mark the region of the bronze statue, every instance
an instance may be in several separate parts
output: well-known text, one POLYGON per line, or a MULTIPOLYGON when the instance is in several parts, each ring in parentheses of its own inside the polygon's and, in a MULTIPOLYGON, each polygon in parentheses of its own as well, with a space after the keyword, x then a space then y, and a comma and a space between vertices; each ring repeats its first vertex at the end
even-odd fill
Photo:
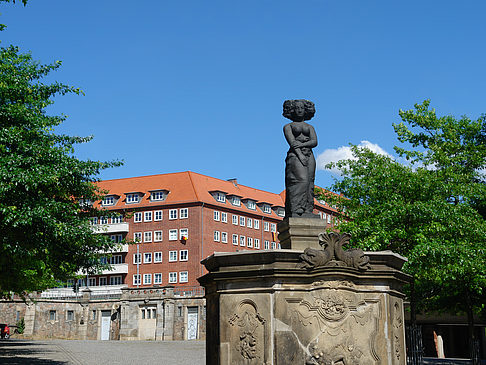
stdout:
POLYGON ((302 99, 297 100, 286 100, 283 105, 283 116, 293 121, 285 125, 283 129, 285 137, 290 147, 288 151, 286 159, 285 178, 286 191, 285 208, 285 217, 296 217, 315 218, 319 216, 313 214, 314 202, 314 188, 315 170, 316 164, 312 149, 317 146, 317 137, 313 126, 305 122, 313 117, 315 113, 315 106, 313 102, 302 99))

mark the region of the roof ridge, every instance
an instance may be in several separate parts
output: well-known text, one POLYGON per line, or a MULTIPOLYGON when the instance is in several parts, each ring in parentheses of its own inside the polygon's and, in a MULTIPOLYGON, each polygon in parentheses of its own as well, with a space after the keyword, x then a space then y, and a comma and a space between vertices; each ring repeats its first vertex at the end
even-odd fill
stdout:
POLYGON ((199 197, 193 181, 192 176, 193 172, 190 171, 186 171, 189 177, 189 179, 191 183, 192 188, 196 197, 196 199, 197 201, 201 201, 200 197, 199 197))

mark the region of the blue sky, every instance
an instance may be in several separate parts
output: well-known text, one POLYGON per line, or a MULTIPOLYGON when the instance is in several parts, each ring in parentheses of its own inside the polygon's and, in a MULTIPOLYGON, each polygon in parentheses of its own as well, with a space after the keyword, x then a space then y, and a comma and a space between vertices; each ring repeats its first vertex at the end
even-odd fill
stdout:
MULTIPOLYGON (((384 0, 328 1, 270 1, 266 0, 220 1, 30 0, 27 6, 0 3, 0 22, 9 26, 0 36, 3 47, 13 43, 45 64, 62 59, 63 67, 48 78, 80 87, 87 95, 58 97, 48 112, 70 116, 58 131, 75 135, 94 135, 94 140, 77 148, 78 157, 103 160, 124 159, 125 166, 104 171, 100 178, 109 179, 189 170, 223 179, 238 178, 239 183, 277 193, 284 189, 284 160, 288 147, 283 136, 282 102, 286 99, 305 98, 315 102, 317 111, 313 123, 320 143, 314 150, 316 157, 324 153, 327 159, 335 156, 334 150, 364 141, 391 154, 397 141, 391 124, 399 121, 398 110, 412 108, 413 104, 429 98, 439 114, 467 115, 474 119, 486 112, 486 74, 485 69, 486 1, 389 1, 384 0)), ((332 181, 330 173, 319 169, 316 174, 316 184, 328 187, 332 181)))

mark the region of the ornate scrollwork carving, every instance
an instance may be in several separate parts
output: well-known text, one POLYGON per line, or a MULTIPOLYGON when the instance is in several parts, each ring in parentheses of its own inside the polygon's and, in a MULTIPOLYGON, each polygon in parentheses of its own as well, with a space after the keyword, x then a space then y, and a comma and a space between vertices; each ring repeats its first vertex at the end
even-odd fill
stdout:
POLYGON ((302 261, 300 267, 308 269, 325 266, 344 266, 353 267, 360 270, 365 270, 369 269, 369 257, 365 255, 361 249, 357 249, 343 250, 342 246, 350 241, 351 235, 347 233, 325 232, 319 233, 319 243, 322 249, 307 248, 300 257, 302 261))
POLYGON ((230 325, 237 328, 238 339, 235 344, 235 348, 242 358, 251 361, 261 357, 264 346, 262 334, 258 335, 258 329, 261 329, 264 325, 266 321, 258 312, 255 304, 249 300, 243 300, 238 307, 237 313, 234 313, 228 321, 230 325))

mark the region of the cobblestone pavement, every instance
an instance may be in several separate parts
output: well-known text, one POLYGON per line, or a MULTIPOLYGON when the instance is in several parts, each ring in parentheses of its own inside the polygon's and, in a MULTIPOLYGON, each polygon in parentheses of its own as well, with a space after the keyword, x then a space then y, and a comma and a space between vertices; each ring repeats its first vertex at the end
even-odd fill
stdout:
POLYGON ((27 364, 38 365, 64 365, 68 364, 81 365, 126 364, 149 365, 154 364, 163 365, 167 364, 194 365, 205 365, 205 341, 168 341, 164 342, 142 341, 91 341, 69 340, 57 340, 43 341, 11 339, 0 341, 0 364, 21 365, 27 364))

